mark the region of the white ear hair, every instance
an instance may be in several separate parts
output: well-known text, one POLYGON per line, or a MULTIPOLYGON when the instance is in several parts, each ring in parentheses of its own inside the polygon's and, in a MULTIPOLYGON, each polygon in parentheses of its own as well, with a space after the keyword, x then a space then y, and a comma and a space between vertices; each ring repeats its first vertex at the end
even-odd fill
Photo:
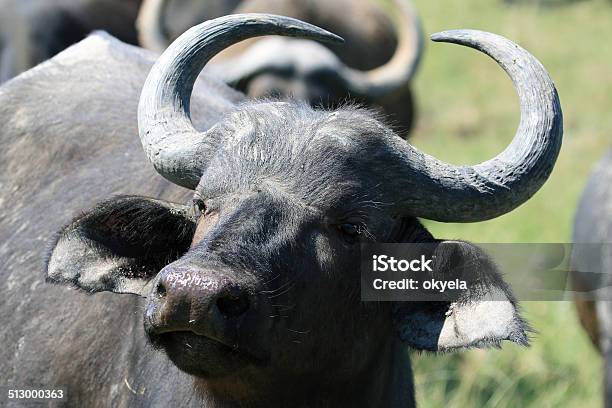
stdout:
POLYGON ((89 292, 105 291, 110 290, 115 293, 134 294, 145 297, 150 289, 147 285, 151 279, 139 278, 127 278, 123 275, 132 269, 128 259, 105 256, 100 256, 100 249, 85 240, 72 237, 60 237, 49 259, 47 267, 47 282, 72 284, 89 292), (113 282, 112 287, 109 287, 109 282, 113 282))
POLYGON ((496 290, 480 299, 463 303, 452 303, 446 315, 438 340, 438 349, 442 351, 468 347, 500 347, 502 340, 510 340, 526 346, 528 341, 524 331, 525 324, 520 317, 515 307, 502 291, 496 290))

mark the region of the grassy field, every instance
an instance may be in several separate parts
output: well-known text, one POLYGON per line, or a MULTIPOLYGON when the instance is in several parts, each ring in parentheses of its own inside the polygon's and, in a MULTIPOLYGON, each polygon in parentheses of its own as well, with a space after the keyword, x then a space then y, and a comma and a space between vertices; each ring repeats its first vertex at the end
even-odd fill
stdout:
MULTIPOLYGON (((507 5, 500 0, 464 0, 460 1, 414 0, 419 11, 427 34, 454 28, 475 28, 494 32, 510 38, 532 52, 547 68, 558 88, 564 112, 565 138, 561 154, 551 179, 531 201, 509 214, 491 221, 475 224, 445 224, 429 222, 428 226, 438 237, 467 239, 476 242, 570 242, 573 215, 578 198, 592 166, 612 144, 612 47, 609 42, 612 37, 612 2, 606 0, 562 1, 527 0, 520 5, 507 5)), ((418 404, 423 407, 594 407, 602 405, 600 378, 601 360, 578 323, 573 305, 568 302, 523 302, 524 314, 538 331, 528 349, 508 344, 502 350, 476 351, 436 356, 423 354, 414 356, 418 404)), ((427 152, 452 163, 473 164, 489 158, 501 151, 514 135, 519 116, 517 98, 510 82, 500 68, 488 58, 471 50, 454 45, 428 42, 421 69, 415 80, 415 91, 419 112, 412 143, 427 152)))

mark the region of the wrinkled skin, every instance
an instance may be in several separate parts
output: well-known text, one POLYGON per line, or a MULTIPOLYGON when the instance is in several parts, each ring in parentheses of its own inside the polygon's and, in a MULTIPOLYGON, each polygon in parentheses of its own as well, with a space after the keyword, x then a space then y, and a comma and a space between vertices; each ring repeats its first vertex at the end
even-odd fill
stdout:
POLYGON ((137 38, 135 23, 141 0, 0 0, 0 83, 5 81, 50 58, 67 47, 81 40, 95 30, 105 30, 123 41, 136 44, 137 38))
MULTIPOLYGON (((504 339, 525 343, 525 328, 507 288, 497 281, 491 289, 504 294, 506 301, 494 302, 485 314, 471 313, 468 342, 446 344, 419 325, 434 327, 449 323, 464 305, 483 304, 482 299, 468 296, 449 315, 448 304, 416 306, 408 311, 394 305, 360 302, 356 249, 358 240, 343 223, 366 225, 369 239, 414 242, 434 240, 413 217, 397 218, 374 200, 375 189, 364 175, 375 174, 377 155, 362 155, 363 148, 376 152, 376 135, 387 130, 367 112, 348 108, 334 114, 297 104, 249 103, 224 85, 201 77, 192 97, 192 116, 197 128, 206 128, 224 118, 217 130, 236 136, 216 157, 195 193, 173 186, 154 174, 136 137, 135 110, 143 80, 151 65, 151 55, 111 40, 93 37, 0 89, 0 115, 6 124, 2 129, 2 248, 3 315, 10 315, 2 334, 1 369, 11 385, 67 385, 70 406, 205 406, 209 407, 260 406, 360 406, 403 407, 415 405, 412 377, 406 346, 429 350, 449 350, 459 347, 497 345, 504 339), (43 248, 56 230, 60 230, 48 262, 50 279, 88 290, 148 294, 148 300, 106 293, 88 297, 65 286, 44 285, 41 273, 43 248), (502 337, 477 329, 490 326, 490 319, 501 325, 502 337), (110 198, 116 194, 136 194, 157 198, 131 197, 110 198), (267 144, 261 134, 287 142, 267 144), (148 343, 163 351, 156 354, 148 343), (34 97, 44 91, 47 98, 34 97)), ((447 242, 438 246, 442 254, 456 253, 469 261, 479 253, 471 244, 447 242)), ((454 332, 464 333, 460 323, 454 332)))
POLYGON ((608 151, 604 158, 599 162, 590 177, 582 196, 575 216, 573 238, 574 243, 589 243, 600 244, 593 246, 584 246, 578 245, 572 255, 573 289, 593 295, 585 299, 577 298, 576 304, 580 320, 594 344, 602 354, 605 362, 604 369, 604 387, 606 408, 612 406, 612 304, 610 300, 610 291, 612 268, 612 246, 608 243, 612 242, 612 152, 608 151))

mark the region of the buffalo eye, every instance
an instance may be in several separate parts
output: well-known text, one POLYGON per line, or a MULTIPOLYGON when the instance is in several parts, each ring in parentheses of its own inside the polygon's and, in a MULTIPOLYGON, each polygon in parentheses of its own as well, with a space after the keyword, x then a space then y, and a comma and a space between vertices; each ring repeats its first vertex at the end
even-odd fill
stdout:
POLYGON ((343 223, 339 225, 338 224, 338 228, 347 242, 354 243, 358 237, 362 232, 363 228, 360 224, 350 223, 343 223))
POLYGON ((193 203, 194 215, 195 213, 196 218, 198 218, 204 214, 206 213, 206 206, 203 200, 194 200, 193 203))

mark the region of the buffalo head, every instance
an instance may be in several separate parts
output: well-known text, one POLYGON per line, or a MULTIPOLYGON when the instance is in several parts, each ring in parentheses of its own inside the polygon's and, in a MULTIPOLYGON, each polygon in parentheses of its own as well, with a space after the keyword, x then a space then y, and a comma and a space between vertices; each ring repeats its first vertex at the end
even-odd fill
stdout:
POLYGON ((411 306, 359 301, 359 244, 363 242, 437 242, 439 258, 478 258, 479 249, 468 243, 434 240, 415 217, 451 222, 477 222, 505 214, 530 198, 544 183, 552 169, 562 141, 562 116, 555 87, 542 66, 528 52, 498 35, 468 30, 450 31, 434 35, 433 40, 463 44, 488 54, 506 70, 518 90, 522 114, 519 129, 509 147, 494 158, 474 166, 457 166, 442 162, 412 147, 367 111, 349 106, 334 111, 316 110, 301 102, 251 101, 240 105, 208 130, 196 130, 191 123, 189 102, 194 81, 211 57, 233 43, 256 35, 279 34, 334 41, 339 37, 298 20, 270 15, 249 14, 223 17, 192 28, 171 45, 152 68, 141 94, 138 117, 140 137, 146 154, 157 171, 169 181, 194 191, 190 203, 170 203, 142 197, 119 197, 103 203, 63 228, 48 262, 48 276, 51 281, 70 283, 90 292, 107 291, 145 295, 144 327, 152 343, 163 349, 179 368, 205 380, 211 389, 242 397, 267 390, 295 392, 303 382, 328 387, 372 375, 368 372, 390 344, 402 343, 419 349, 442 350, 473 346, 498 345, 503 339, 526 343, 524 326, 509 290, 497 278, 494 285, 453 305, 422 302, 411 306), (502 293, 503 300, 491 301, 492 292, 502 293))

